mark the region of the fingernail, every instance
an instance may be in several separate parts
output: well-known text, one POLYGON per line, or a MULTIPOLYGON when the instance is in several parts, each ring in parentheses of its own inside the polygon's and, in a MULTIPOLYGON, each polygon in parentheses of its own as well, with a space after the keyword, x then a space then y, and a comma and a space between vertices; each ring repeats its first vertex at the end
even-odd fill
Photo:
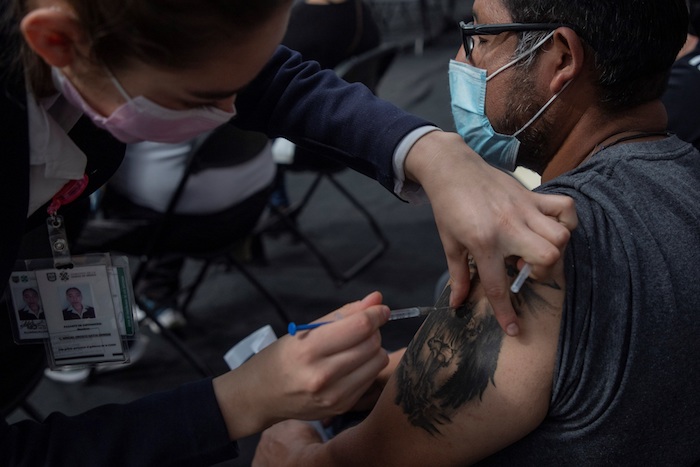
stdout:
POLYGON ((361 301, 363 302, 368 299, 372 296, 378 292, 376 291, 374 291, 370 293, 365 296, 361 301))
POLYGON ((387 320, 389 319, 391 315, 391 311, 389 307, 385 305, 382 305, 382 311, 385 316, 385 317, 387 320))
POLYGON ((450 297, 449 302, 448 301, 450 307, 456 310, 461 306, 463 305, 463 303, 459 303, 451 293, 450 297))
POLYGON ((511 323, 507 326, 506 331, 506 333, 510 336, 516 336, 519 332, 519 328, 517 324, 515 323, 511 323))

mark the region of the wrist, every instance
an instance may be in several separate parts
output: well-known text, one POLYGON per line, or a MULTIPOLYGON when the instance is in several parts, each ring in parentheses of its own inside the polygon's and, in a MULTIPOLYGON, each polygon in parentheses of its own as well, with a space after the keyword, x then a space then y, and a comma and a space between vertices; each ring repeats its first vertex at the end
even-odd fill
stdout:
POLYGON ((266 410, 269 404, 265 403, 264 391, 257 383, 256 374, 245 374, 245 364, 243 366, 217 377, 212 380, 215 396, 231 440, 236 440, 260 432, 278 421, 269 416, 266 410))
POLYGON ((434 180, 441 179, 440 174, 444 172, 450 172, 456 163, 462 164, 470 161, 481 161, 480 157, 470 148, 466 144, 458 134, 450 132, 442 132, 434 131, 423 136, 410 148, 404 163, 404 170, 406 178, 418 183, 425 188, 434 180))

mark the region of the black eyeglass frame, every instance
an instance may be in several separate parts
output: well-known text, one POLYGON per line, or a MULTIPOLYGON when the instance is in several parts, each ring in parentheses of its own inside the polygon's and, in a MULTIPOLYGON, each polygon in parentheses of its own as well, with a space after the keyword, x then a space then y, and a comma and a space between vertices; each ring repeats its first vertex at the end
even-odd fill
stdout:
POLYGON ((472 22, 467 23, 460 21, 459 26, 461 31, 462 41, 467 60, 469 59, 474 48, 473 36, 486 35, 498 35, 507 32, 547 31, 553 31, 561 27, 566 27, 575 30, 574 26, 564 23, 513 23, 491 24, 475 24, 472 22))

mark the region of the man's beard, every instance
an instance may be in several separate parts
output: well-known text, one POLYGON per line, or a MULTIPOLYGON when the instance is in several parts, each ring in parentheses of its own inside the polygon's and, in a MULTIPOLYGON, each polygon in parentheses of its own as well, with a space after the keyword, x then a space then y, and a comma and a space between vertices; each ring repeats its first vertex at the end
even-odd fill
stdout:
MULTIPOLYGON (((534 80, 526 69, 521 69, 519 74, 525 78, 513 79, 512 91, 507 103, 504 117, 495 122, 494 129, 499 133, 512 135, 518 131, 544 106, 549 98, 538 93, 534 80)), ((553 155, 549 148, 549 137, 552 133, 553 124, 547 116, 546 109, 531 125, 520 133, 517 137, 520 142, 520 147, 516 161, 516 166, 522 166, 541 174, 552 159, 553 155)))

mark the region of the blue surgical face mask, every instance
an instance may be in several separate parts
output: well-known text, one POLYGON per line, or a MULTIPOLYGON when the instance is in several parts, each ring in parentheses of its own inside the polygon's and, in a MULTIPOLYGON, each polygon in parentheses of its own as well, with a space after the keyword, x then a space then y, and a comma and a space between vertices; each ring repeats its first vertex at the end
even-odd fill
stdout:
POLYGON ((503 71, 515 64, 543 45, 555 32, 551 32, 528 51, 520 55, 487 77, 486 70, 475 67, 468 64, 451 60, 449 66, 449 77, 452 111, 457 131, 467 144, 485 160, 492 165, 510 171, 515 169, 520 142, 516 137, 532 124, 553 102, 570 83, 568 82, 519 130, 512 135, 503 135, 495 131, 486 115, 485 104, 487 82, 503 71))

